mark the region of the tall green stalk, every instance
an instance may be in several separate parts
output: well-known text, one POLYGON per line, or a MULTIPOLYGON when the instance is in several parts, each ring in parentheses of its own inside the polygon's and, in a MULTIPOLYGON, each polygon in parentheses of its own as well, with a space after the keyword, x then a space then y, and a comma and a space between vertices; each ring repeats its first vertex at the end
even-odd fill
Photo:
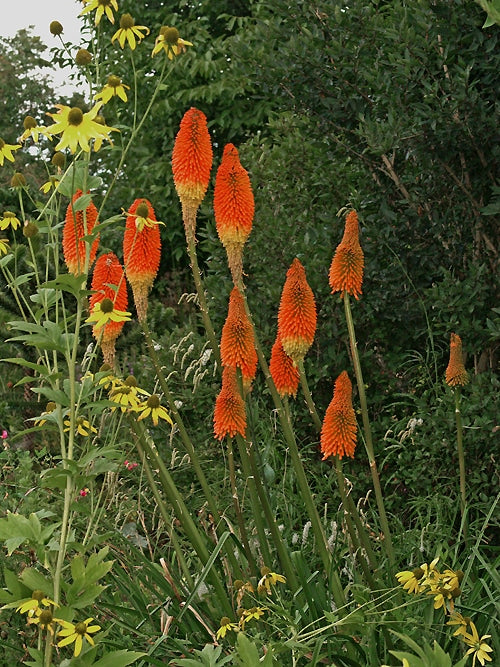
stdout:
POLYGON ((463 444, 463 430, 461 414, 461 391, 460 386, 454 386, 455 408, 455 414, 457 437, 457 443, 459 463, 460 485, 460 499, 461 517, 465 535, 467 534, 466 501, 466 481, 465 460, 463 444))
POLYGON ((371 429, 368 412, 365 389, 359 357, 355 332, 350 303, 350 298, 348 293, 344 292, 343 298, 348 329, 351 353, 358 389, 360 403, 361 407, 364 436, 364 442, 368 457, 370 470, 372 478, 381 525, 384 535, 384 545, 391 566, 395 567, 395 557, 392 542, 391 534, 387 518, 374 451, 371 429))

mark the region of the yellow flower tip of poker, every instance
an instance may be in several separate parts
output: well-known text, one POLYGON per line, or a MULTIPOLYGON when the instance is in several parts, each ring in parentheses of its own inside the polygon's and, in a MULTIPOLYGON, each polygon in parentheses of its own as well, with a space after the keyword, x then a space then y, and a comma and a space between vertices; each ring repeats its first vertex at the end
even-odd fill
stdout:
POLYGON ((135 25, 135 19, 129 14, 123 14, 120 20, 120 27, 111 38, 112 43, 117 40, 121 48, 125 48, 125 44, 126 42, 133 51, 136 47, 145 37, 151 31, 145 26, 141 26, 135 25))
POLYGON ((93 57, 91 53, 86 49, 79 49, 76 54, 75 58, 75 62, 77 66, 84 67, 89 65, 92 61, 93 57))
POLYGON ((9 211, 5 211, 2 218, 0 220, 0 230, 4 231, 10 227, 15 230, 21 226, 21 222, 13 212, 9 211))
POLYGON ((26 180, 24 176, 21 172, 15 172, 11 179, 10 185, 14 188, 21 187, 21 188, 26 186, 26 180))
POLYGON ((84 621, 74 624, 63 620, 59 620, 59 624, 64 628, 58 633, 58 638, 63 638, 57 643, 58 647, 66 646, 74 642, 74 656, 77 657, 80 655, 82 648, 84 639, 93 646, 96 645, 91 635, 97 632, 102 628, 98 625, 90 625, 94 618, 89 618, 84 621))
POLYGON ((127 95, 125 89, 130 89, 130 87, 122 83, 122 80, 118 77, 114 75, 110 75, 104 88, 93 97, 97 100, 100 99, 105 105, 112 97, 117 96, 125 102, 127 102, 127 95))
POLYGON ((118 9, 117 0, 84 0, 86 5, 79 15, 82 16, 96 9, 95 20, 95 25, 98 25, 104 14, 113 25, 115 21, 113 10, 117 13, 118 9))
POLYGON ((62 25, 59 21, 55 20, 50 23, 49 28, 50 33, 55 36, 60 36, 63 32, 63 27, 62 25))
POLYGON ((17 150, 21 148, 21 144, 8 144, 0 136, 0 166, 3 166, 5 158, 6 159, 11 162, 14 162, 14 156, 12 155, 13 151, 17 150))
POLYGON ((154 48, 151 55, 154 56, 163 50, 171 61, 176 56, 186 51, 186 46, 193 46, 192 42, 180 38, 178 28, 167 26, 162 26, 156 39, 154 48))

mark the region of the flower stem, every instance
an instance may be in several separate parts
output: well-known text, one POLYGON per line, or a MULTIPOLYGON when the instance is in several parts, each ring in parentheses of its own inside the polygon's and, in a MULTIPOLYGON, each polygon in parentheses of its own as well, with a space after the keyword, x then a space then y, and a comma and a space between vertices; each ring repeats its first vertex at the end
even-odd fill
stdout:
POLYGON ((381 525, 385 537, 384 544, 389 561, 391 566, 395 566, 395 558, 389 526, 385 509, 378 471, 375 458, 373 444, 371 429, 369 418, 364 384, 360 362, 357 348, 357 344, 353 320, 350 305, 349 295, 346 291, 343 296, 345 312, 349 335, 350 346, 357 384, 361 408, 364 434, 364 443, 368 455, 369 463, 381 525))
POLYGON ((459 386, 454 387, 455 405, 455 413, 457 436, 457 442, 459 463, 460 483, 460 499, 461 516, 464 529, 464 534, 466 537, 467 531, 466 504, 466 481, 465 460, 463 444, 463 429, 461 415, 461 391, 459 386))

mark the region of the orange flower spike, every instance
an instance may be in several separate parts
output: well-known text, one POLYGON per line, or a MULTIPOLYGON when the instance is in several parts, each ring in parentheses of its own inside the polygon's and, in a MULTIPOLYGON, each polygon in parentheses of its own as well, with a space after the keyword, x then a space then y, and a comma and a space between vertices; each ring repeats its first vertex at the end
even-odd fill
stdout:
POLYGON ((245 388, 248 388, 255 376, 258 362, 255 346, 255 340, 253 328, 245 310, 243 297, 238 288, 234 287, 230 295, 228 313, 222 332, 220 349, 222 366, 240 367, 245 388))
POLYGON ((123 251, 125 272, 132 289, 139 321, 144 321, 147 313, 149 291, 157 274, 160 262, 161 250, 161 244, 159 224, 156 219, 154 210, 150 202, 143 197, 135 200, 128 210, 123 242, 123 251))
POLYGON ((292 359, 295 364, 301 361, 312 344, 315 335, 317 318, 315 302, 313 293, 307 282, 305 270, 300 261, 296 257, 287 273, 287 277, 283 288, 278 315, 278 333, 282 343, 283 349, 292 359))
POLYGON ((281 397, 288 396, 296 396, 300 378, 299 372, 291 357, 284 352, 281 340, 278 333, 272 349, 269 370, 276 388, 281 397))
MULTIPOLYGON (((69 272, 75 275, 80 275, 84 273, 87 246, 87 242, 83 238, 91 233, 97 221, 98 215, 97 207, 91 202, 85 210, 85 216, 83 211, 74 211, 73 205, 83 194, 81 190, 77 190, 73 196, 72 201, 67 208, 62 241, 64 258, 69 272)), ((99 237, 95 238, 90 249, 89 260, 89 269, 95 258, 99 242, 99 237)))
POLYGON ((448 385, 453 387, 458 386, 464 386, 469 382, 469 378, 463 362, 462 343, 460 336, 451 332, 449 365, 446 370, 445 378, 448 385))
POLYGON ((242 255, 243 247, 251 231, 255 207, 253 194, 248 173, 242 166, 239 159, 238 151, 233 144, 227 144, 224 150, 222 160, 217 172, 214 193, 214 213, 218 235, 227 252, 229 265, 233 278, 234 283, 238 284, 242 274, 242 255))
POLYGON ((352 404, 352 385, 347 373, 343 371, 338 377, 335 383, 333 399, 327 409, 320 434, 320 445, 324 460, 332 455, 337 455, 341 460, 344 455, 353 458, 356 444, 357 425, 354 410, 352 404))
POLYGON ((175 187, 182 205, 186 235, 194 240, 197 210, 205 195, 209 183, 213 157, 210 136, 208 131, 206 117, 204 113, 195 108, 191 108, 184 115, 176 138, 172 155, 172 168, 175 187))
MULTIPOLYGON (((96 303, 100 303, 107 298, 113 302, 114 310, 127 311, 128 301, 126 282, 122 266, 116 255, 111 252, 98 258, 94 270, 91 288, 94 292, 90 298, 89 306, 91 312, 96 303), (110 285, 117 287, 119 289, 113 289, 110 285)), ((109 321, 101 328, 93 327, 93 334, 96 339, 100 340, 101 348, 103 352, 104 362, 114 366, 115 342, 122 330, 125 322, 115 322, 109 321)))
POLYGON ((217 439, 220 440, 227 436, 234 437, 237 433, 244 437, 246 428, 246 420, 245 403, 238 390, 235 369, 231 367, 225 367, 222 374, 222 388, 216 400, 214 415, 214 434, 217 439))
POLYGON ((362 291, 362 286, 364 263, 364 255, 359 242, 359 230, 358 217, 356 211, 352 210, 346 217, 344 234, 341 242, 337 248, 330 267, 329 274, 329 283, 333 293, 339 291, 342 297, 346 292, 358 299, 362 291))

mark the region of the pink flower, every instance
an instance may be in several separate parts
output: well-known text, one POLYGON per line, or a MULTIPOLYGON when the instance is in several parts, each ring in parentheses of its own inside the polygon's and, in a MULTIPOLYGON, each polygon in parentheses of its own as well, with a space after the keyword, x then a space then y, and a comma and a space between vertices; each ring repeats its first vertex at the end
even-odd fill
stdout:
POLYGON ((81 489, 79 493, 80 498, 81 497, 85 497, 90 493, 90 489, 86 487, 82 489, 81 489))
POLYGON ((127 461, 129 460, 125 460, 124 462, 124 466, 128 469, 126 470, 132 470, 139 465, 137 464, 139 463, 131 462, 127 461))
POLYGON ((8 434, 7 430, 3 429, 1 434, 1 438, 5 440, 8 436, 8 434))

